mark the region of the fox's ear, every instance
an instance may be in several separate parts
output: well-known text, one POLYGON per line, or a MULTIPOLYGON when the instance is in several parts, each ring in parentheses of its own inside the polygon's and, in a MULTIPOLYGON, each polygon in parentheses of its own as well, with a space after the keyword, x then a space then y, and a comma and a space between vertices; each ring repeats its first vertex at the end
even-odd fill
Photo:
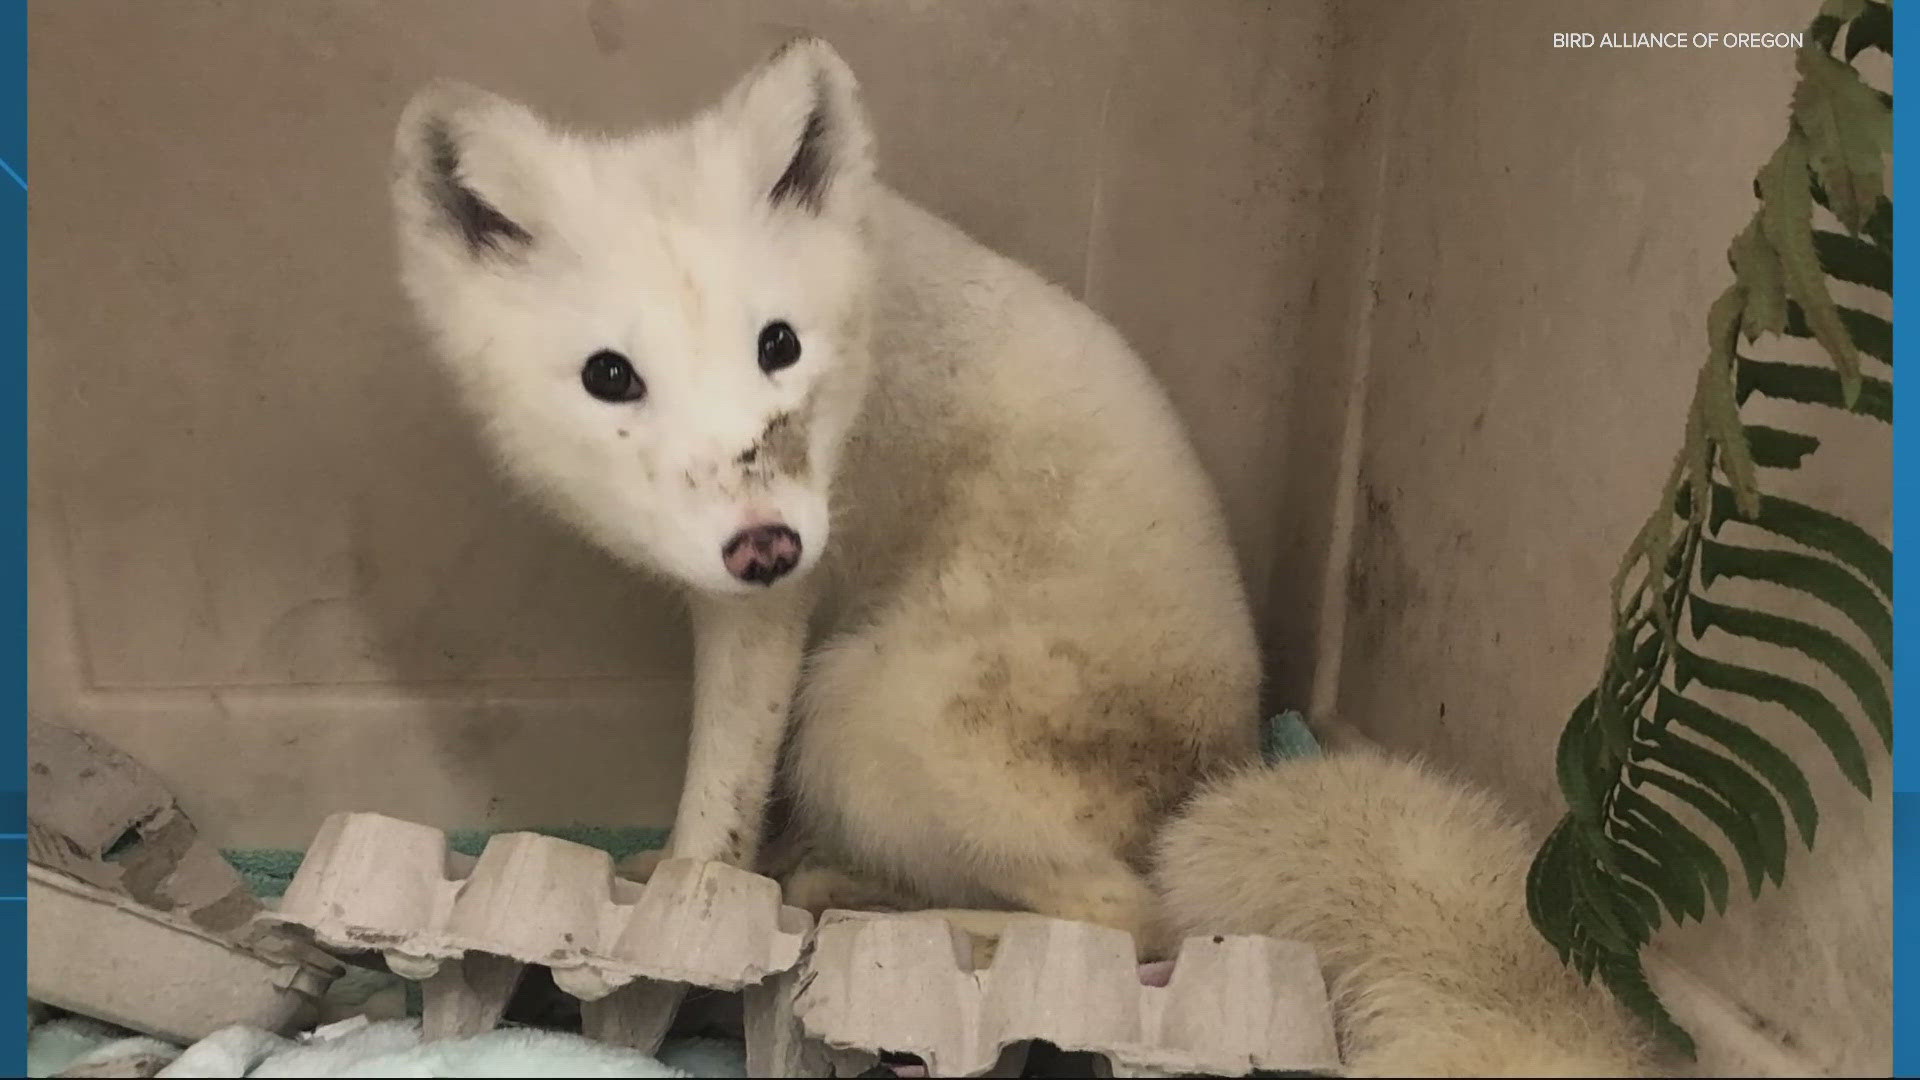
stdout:
POLYGON ((846 213, 859 207, 873 174, 872 137, 853 73, 834 49, 822 39, 808 37, 791 41, 740 81, 718 108, 720 122, 732 125, 741 137, 754 190, 773 207, 818 215, 846 213))
POLYGON ((513 255, 533 244, 539 225, 540 156, 551 137, 548 127, 528 109, 495 94, 455 81, 438 81, 419 91, 403 111, 396 134, 394 157, 394 197, 402 228, 421 238, 436 237, 474 258, 513 255))

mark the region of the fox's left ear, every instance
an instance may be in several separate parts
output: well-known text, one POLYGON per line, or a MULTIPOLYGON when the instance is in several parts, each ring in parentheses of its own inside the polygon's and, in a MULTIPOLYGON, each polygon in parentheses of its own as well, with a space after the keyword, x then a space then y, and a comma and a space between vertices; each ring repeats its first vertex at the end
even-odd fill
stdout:
POLYGON ((404 109, 394 138, 393 193, 403 235, 432 243, 474 260, 516 255, 533 244, 544 223, 539 212, 549 199, 542 163, 552 143, 545 123, 525 107, 490 92, 462 83, 441 79, 418 92, 404 109))
POLYGON ((819 38, 801 38, 787 44, 741 81, 718 107, 721 121, 735 126, 743 139, 749 175, 758 192, 773 208, 819 215, 842 214, 859 207, 874 172, 871 133, 852 71, 831 46, 819 38))

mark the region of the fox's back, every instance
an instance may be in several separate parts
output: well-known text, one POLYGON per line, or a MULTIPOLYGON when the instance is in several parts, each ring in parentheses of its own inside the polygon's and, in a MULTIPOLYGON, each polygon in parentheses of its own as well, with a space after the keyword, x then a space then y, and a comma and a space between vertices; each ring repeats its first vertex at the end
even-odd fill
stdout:
POLYGON ((1231 613, 1230 653, 1253 656, 1251 625, 1218 502, 1177 415, 1150 370, 1107 322, 1072 295, 893 192, 880 191, 870 211, 868 239, 873 260, 873 381, 835 501, 854 591, 914 573, 982 573, 998 591, 1032 586, 1067 599, 1082 592, 1162 609, 1166 617, 1193 606, 1231 613), (896 573, 876 576, 874 567, 891 564, 896 573))

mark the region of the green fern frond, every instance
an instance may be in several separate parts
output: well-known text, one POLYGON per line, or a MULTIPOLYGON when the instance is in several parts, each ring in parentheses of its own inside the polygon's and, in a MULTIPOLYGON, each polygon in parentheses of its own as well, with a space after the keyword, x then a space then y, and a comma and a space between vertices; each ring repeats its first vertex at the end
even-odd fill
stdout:
POLYGON ((1660 926, 1724 912, 1738 877, 1752 896, 1783 880, 1792 841, 1811 847, 1821 818, 1803 766, 1740 718, 1753 705, 1783 710, 1807 727, 1855 789, 1870 792, 1869 728, 1878 748, 1891 749, 1892 554, 1865 529, 1837 514, 1766 492, 1766 473, 1798 469, 1821 445, 1812 434, 1744 421, 1742 411, 1754 395, 1892 421, 1891 321, 1834 300, 1831 281, 1892 295, 1892 207, 1886 186, 1893 99, 1863 82, 1852 63, 1867 48, 1893 54, 1891 10, 1877 0, 1826 0, 1796 58, 1797 82, 1786 137, 1755 178, 1758 209, 1727 252, 1734 279, 1707 313, 1708 341, 1680 451, 1656 507, 1624 554, 1612 588, 1612 632, 1598 683, 1569 716, 1556 753, 1556 776, 1569 810, 1537 852, 1525 885, 1529 914, 1538 930, 1584 981, 1598 976, 1619 1000, 1688 1055, 1694 1046, 1648 983, 1640 952, 1660 926), (1729 645, 1753 643, 1801 654, 1846 687, 1845 707, 1812 684, 1727 659, 1729 645), (1836 625, 1822 626, 1723 595, 1729 578, 1757 582, 1821 601, 1836 625), (1803 338, 1819 343, 1830 367, 1757 359, 1741 351, 1769 337, 1803 338), (1681 807, 1717 829, 1732 860, 1675 814, 1681 807), (1842 231, 1814 227, 1816 206, 1830 213, 1842 231))

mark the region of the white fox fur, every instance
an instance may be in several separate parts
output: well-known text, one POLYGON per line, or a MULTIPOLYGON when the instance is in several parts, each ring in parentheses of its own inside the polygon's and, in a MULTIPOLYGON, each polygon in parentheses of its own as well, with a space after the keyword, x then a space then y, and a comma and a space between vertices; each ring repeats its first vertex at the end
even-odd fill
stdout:
POLYGON ((1001 906, 1122 927, 1154 952, 1156 906, 1142 873, 1153 829, 1201 778, 1252 759, 1258 668, 1250 616, 1216 499, 1163 392, 1114 329, 1073 298, 879 185, 853 74, 825 43, 806 39, 783 49, 711 109, 681 125, 603 139, 561 132, 523 108, 475 88, 437 84, 409 105, 398 129, 394 186, 404 280, 447 372, 512 477, 611 552, 685 587, 696 629, 695 707, 687 776, 671 840, 673 855, 752 863, 782 737, 798 817, 817 856, 789 877, 789 895, 814 909, 887 892, 917 906, 1001 906), (763 522, 790 526, 802 545, 797 569, 767 586, 731 577, 720 553, 735 531, 763 522), (644 398, 609 403, 582 391, 582 363, 601 349, 624 355, 647 387, 644 398), (803 348, 797 364, 768 373, 756 361, 756 338, 773 319, 790 323, 803 348))
POLYGON ((1535 847, 1532 837, 1490 797, 1411 761, 1392 759, 1373 749, 1355 749, 1250 771, 1210 786, 1156 840, 1155 875, 1172 928, 1180 934, 1253 933, 1306 942, 1316 948, 1329 976, 1343 1055, 1351 1075, 1385 1077, 1617 1077, 1657 1075, 1650 1047, 1637 1024, 1598 986, 1582 985, 1531 926, 1524 904, 1524 882, 1535 847))

